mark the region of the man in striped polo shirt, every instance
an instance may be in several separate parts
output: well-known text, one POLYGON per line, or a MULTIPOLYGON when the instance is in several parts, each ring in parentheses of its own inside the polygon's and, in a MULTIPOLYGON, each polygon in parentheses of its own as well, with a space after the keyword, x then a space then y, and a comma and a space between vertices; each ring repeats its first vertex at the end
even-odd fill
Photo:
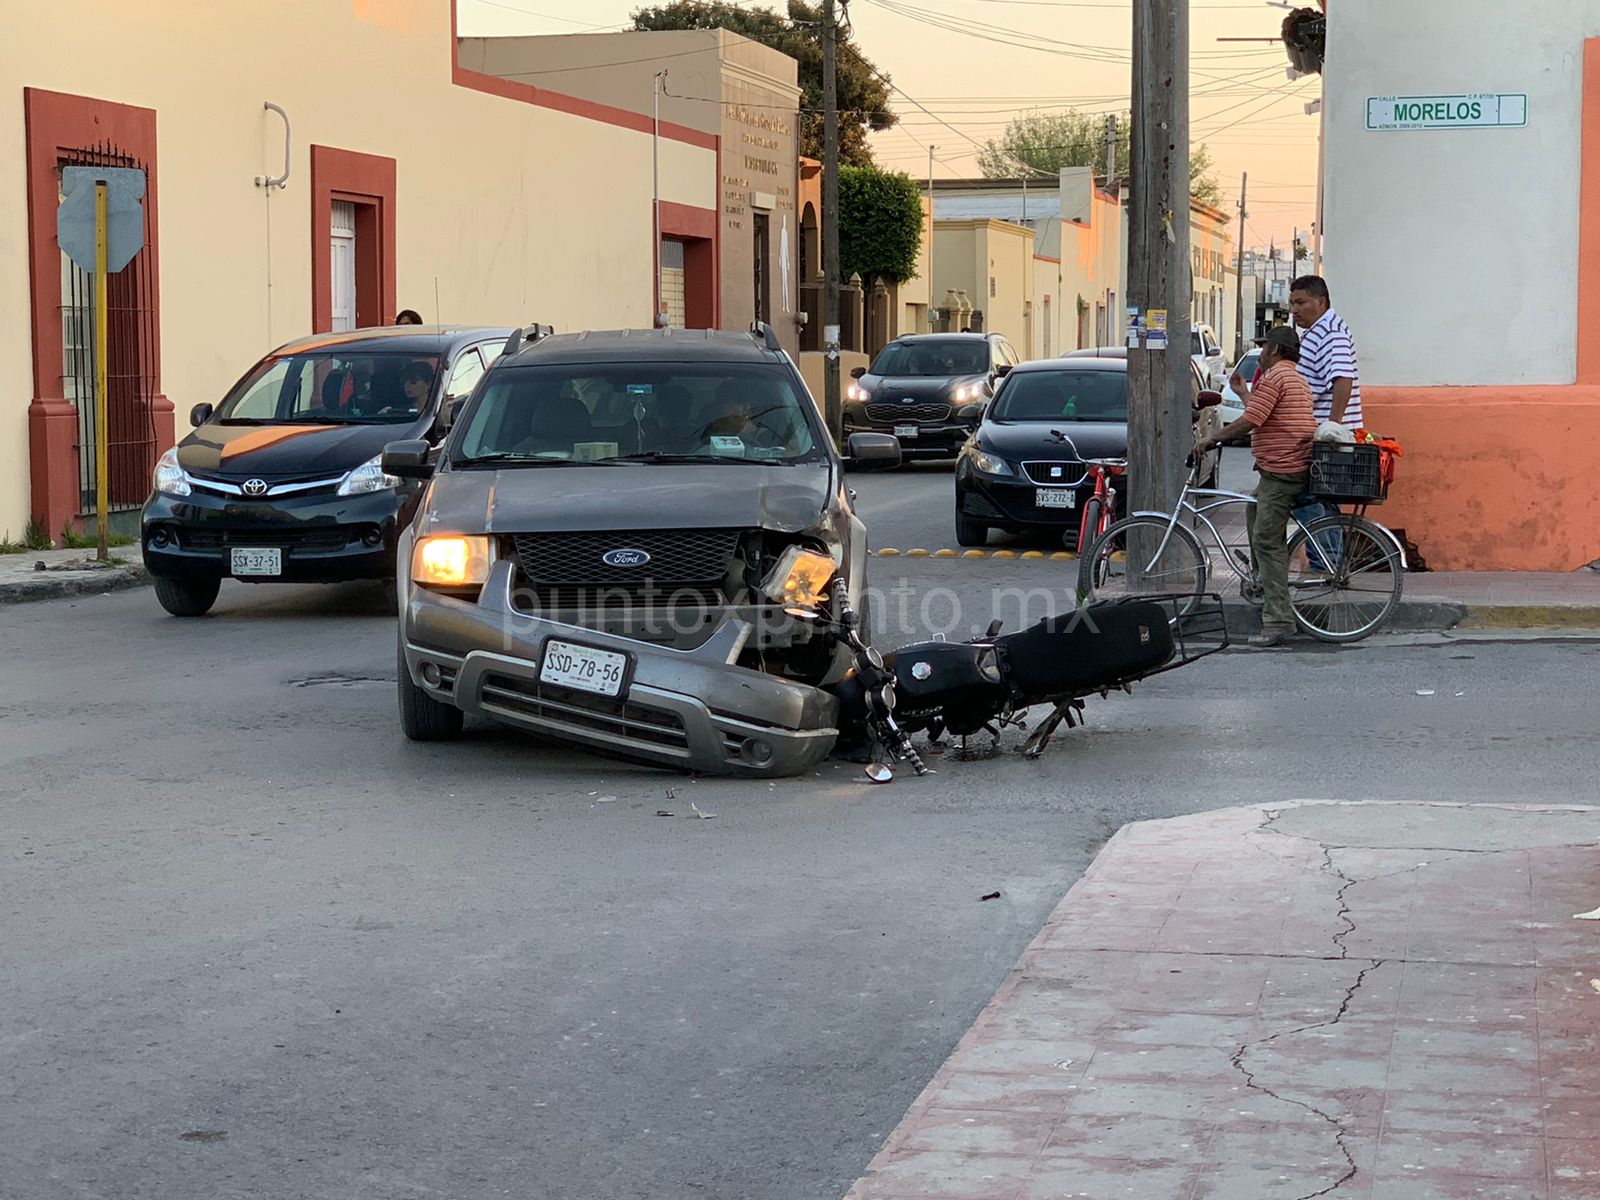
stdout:
MULTIPOLYGON (((1290 285, 1290 306, 1301 337, 1301 356, 1297 368, 1311 389, 1317 422, 1329 421, 1353 429, 1364 427, 1356 351, 1349 327, 1332 308, 1330 293, 1325 280, 1316 274, 1296 278, 1290 285)), ((1319 534, 1312 555, 1313 566, 1327 570, 1342 557, 1342 534, 1336 530, 1319 534)), ((1313 502, 1294 509, 1293 517, 1304 526, 1323 516, 1335 516, 1341 510, 1335 505, 1313 502)))
POLYGON ((1318 421, 1332 421, 1353 429, 1364 427, 1356 351, 1350 329, 1332 308, 1329 290, 1323 277, 1308 275, 1295 279, 1291 285, 1290 306, 1301 337, 1301 354, 1297 370, 1311 387, 1318 421))
POLYGON ((1201 438, 1196 447, 1197 457, 1216 445, 1250 434, 1253 455, 1259 476, 1255 503, 1247 512, 1252 555, 1264 597, 1261 633, 1248 640, 1253 647, 1275 647, 1293 632, 1294 620, 1289 591, 1287 531, 1291 508, 1306 488, 1316 421, 1312 414, 1312 396, 1304 379, 1295 369, 1301 341, 1293 329, 1285 326, 1271 329, 1262 340, 1261 373, 1253 389, 1235 374, 1233 384, 1246 398, 1245 414, 1210 438, 1201 438))

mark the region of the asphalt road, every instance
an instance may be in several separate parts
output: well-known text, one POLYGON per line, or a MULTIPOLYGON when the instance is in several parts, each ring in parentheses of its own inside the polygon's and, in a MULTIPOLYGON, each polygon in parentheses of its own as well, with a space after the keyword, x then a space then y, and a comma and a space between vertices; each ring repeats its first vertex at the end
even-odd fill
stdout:
MULTIPOLYGON (((850 475, 850 486, 858 492, 858 509, 869 517, 874 548, 923 549, 955 548, 953 461, 912 462, 893 472, 861 472, 850 475)), ((1220 484, 1227 488, 1253 490, 1255 480, 1248 449, 1224 450, 1220 484)), ((991 530, 990 548, 1061 550, 1060 539, 1043 532, 1017 535, 991 530)))
MULTIPOLYGON (((680 779, 571 754, 486 728, 449 747, 413 747, 398 736, 392 687, 393 629, 371 590, 226 586, 213 617, 185 622, 163 616, 148 591, 0 609, 6 687, 0 749, 0 1195, 169 1200, 543 1197, 806 1200, 837 1196, 860 1171, 1105 837, 1126 820, 1292 796, 1584 801, 1600 760, 1590 701, 1600 645, 1373 643, 1355 649, 1219 656, 1090 707, 1090 727, 1064 736, 1041 762, 935 760, 937 775, 874 788, 850 765, 774 785, 680 779)), ((984 604, 988 563, 921 563, 905 582, 984 604)))

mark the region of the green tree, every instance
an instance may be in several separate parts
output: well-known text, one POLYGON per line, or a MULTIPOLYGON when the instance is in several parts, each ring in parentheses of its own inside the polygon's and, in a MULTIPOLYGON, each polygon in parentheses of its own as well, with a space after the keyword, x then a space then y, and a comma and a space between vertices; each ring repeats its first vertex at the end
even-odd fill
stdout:
MULTIPOLYGON (((1070 110, 1032 113, 1013 119, 999 138, 990 140, 978 155, 979 167, 987 177, 1012 178, 1025 169, 1054 176, 1063 167, 1091 166, 1098 177, 1108 175, 1103 117, 1070 110)), ((1212 174, 1213 163, 1206 144, 1192 147, 1190 162, 1191 196, 1214 207, 1222 198, 1221 188, 1212 174)), ((1116 146, 1117 174, 1125 179, 1131 160, 1131 118, 1125 113, 1118 118, 1116 146)))
MULTIPOLYGON (((675 0, 671 3, 639 8, 631 15, 635 30, 726 29, 793 57, 799 64, 798 81, 802 91, 798 128, 800 154, 820 160, 823 156, 821 7, 798 0, 788 0, 786 15, 769 8, 745 8, 724 0, 675 0)), ((837 75, 841 164, 867 167, 874 161, 867 140, 869 132, 887 130, 899 120, 889 109, 889 78, 868 61, 842 32, 838 40, 837 75)))
POLYGON ((857 273, 867 282, 879 276, 892 285, 914 278, 925 222, 921 193, 916 183, 903 173, 889 173, 874 167, 848 167, 841 167, 839 184, 840 246, 841 275, 846 279, 857 273))

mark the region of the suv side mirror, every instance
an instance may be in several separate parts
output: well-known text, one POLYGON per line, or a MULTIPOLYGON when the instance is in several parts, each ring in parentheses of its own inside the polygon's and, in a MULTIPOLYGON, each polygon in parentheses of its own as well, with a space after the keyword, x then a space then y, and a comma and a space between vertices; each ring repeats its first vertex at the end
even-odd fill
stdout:
POLYGON ((873 433, 852 433, 847 439, 846 467, 855 470, 884 470, 898 468, 902 462, 902 451, 899 439, 889 434, 873 433))
POLYGON ((858 366, 851 369, 850 373, 850 377, 854 379, 861 379, 867 372, 867 368, 862 366, 858 366))
POLYGON ((468 397, 452 397, 446 396, 444 400, 434 426, 433 432, 435 436, 442 439, 457 422, 468 397))
POLYGON ((996 380, 1005 378, 1012 371, 1012 365, 1008 364, 1000 364, 994 368, 993 375, 996 380))
POLYGON ((1214 390, 1203 390, 1198 393, 1195 406, 1199 410, 1218 406, 1224 401, 1221 392, 1214 390))
POLYGON ((209 420, 214 412, 214 406, 209 403, 201 403, 196 405, 191 409, 190 418, 192 427, 199 427, 209 420))
POLYGON ((417 439, 392 442, 385 446, 381 456, 381 468, 386 474, 405 479, 429 479, 435 469, 429 460, 430 446, 426 440, 417 439))

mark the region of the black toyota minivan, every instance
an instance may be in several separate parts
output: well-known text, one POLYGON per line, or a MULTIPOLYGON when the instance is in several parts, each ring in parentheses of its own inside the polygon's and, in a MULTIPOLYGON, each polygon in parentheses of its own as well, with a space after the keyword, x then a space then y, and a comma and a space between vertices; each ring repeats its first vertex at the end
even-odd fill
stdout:
POLYGON ((256 582, 317 582, 393 578, 397 537, 414 513, 421 486, 384 473, 379 462, 384 445, 403 438, 440 442, 454 412, 504 346, 510 329, 401 326, 320 335, 285 344, 254 365, 217 405, 199 403, 190 414, 194 430, 158 460, 142 520, 142 555, 161 605, 175 616, 198 616, 211 609, 224 577, 256 582))

